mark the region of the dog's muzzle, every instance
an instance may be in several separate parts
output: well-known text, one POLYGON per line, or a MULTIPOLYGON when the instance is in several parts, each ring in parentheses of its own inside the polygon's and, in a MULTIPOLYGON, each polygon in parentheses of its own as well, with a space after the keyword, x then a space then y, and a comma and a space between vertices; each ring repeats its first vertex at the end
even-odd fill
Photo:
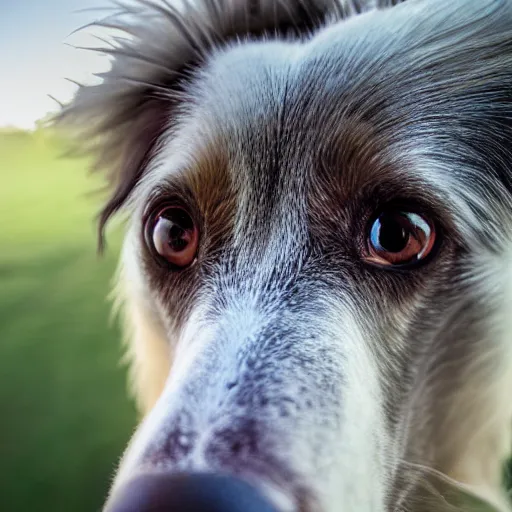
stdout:
POLYGON ((104 512, 276 512, 275 508, 270 505, 256 490, 247 483, 234 477, 209 473, 179 474, 154 473, 139 476, 125 484, 116 494, 104 512))

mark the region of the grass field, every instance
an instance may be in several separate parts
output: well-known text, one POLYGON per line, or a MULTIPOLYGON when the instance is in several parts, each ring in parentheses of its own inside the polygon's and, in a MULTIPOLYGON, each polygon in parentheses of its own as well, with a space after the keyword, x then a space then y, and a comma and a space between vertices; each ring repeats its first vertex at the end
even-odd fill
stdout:
POLYGON ((117 255, 115 243, 101 260, 96 255, 93 217, 99 203, 86 194, 99 185, 85 173, 85 162, 57 158, 62 150, 41 132, 34 135, 0 132, 0 171, 2 175, 0 194, 0 407, 2 412, 0 424, 0 510, 19 512, 32 511, 75 512, 100 510, 113 468, 135 424, 134 410, 125 393, 125 370, 118 363, 121 353, 118 332, 110 320, 106 298, 117 255))

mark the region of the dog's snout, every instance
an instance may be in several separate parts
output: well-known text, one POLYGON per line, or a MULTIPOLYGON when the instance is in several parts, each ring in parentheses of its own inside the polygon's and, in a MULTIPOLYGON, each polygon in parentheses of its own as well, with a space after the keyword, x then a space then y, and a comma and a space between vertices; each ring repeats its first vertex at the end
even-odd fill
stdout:
POLYGON ((205 473, 172 475, 174 474, 155 473, 141 475, 128 482, 113 496, 105 512, 277 512, 275 508, 254 488, 246 482, 231 476, 205 473))

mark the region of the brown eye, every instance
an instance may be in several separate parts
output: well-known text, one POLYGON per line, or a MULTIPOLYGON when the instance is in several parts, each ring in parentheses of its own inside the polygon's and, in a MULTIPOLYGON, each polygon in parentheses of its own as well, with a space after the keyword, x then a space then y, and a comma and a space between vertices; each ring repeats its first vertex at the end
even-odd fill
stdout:
POLYGON ((147 225, 146 232, 146 241, 158 254, 174 266, 182 268, 190 265, 195 259, 197 253, 199 236, 198 230, 192 218, 183 208, 170 206, 160 211, 157 215, 152 217, 147 225))
POLYGON ((436 233, 433 223, 424 217, 416 213, 394 210, 382 212, 372 224, 368 238, 365 258, 367 262, 384 266, 396 266, 416 263, 426 258, 432 250, 436 237, 436 233))

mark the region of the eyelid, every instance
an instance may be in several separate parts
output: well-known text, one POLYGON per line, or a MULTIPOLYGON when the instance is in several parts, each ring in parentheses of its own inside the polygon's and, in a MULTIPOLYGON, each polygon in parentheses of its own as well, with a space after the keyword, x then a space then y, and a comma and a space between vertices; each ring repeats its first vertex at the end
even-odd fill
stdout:
POLYGON ((170 185, 160 185, 154 188, 147 196, 142 214, 142 222, 144 226, 151 216, 155 214, 155 211, 159 209, 161 210, 167 205, 181 207, 188 210, 195 216, 197 212, 196 203, 194 200, 193 195, 189 190, 180 187, 176 184, 170 185))

